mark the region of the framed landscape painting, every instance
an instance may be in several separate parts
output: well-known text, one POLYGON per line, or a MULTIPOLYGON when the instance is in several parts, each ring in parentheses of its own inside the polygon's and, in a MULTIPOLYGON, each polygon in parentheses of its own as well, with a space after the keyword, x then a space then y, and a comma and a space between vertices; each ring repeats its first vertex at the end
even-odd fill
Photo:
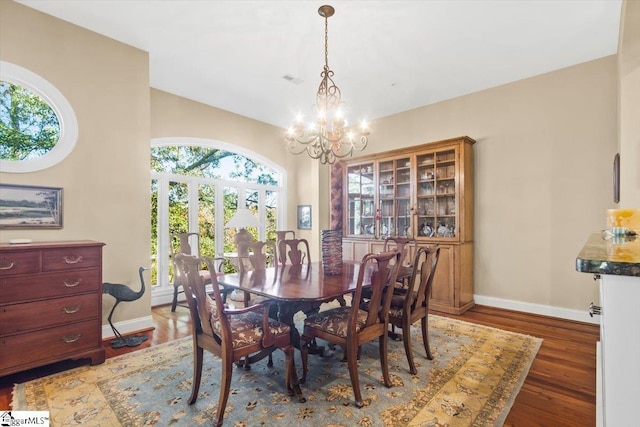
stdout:
POLYGON ((47 228, 62 228, 62 188, 4 184, 0 184, 0 229, 24 229, 47 228))

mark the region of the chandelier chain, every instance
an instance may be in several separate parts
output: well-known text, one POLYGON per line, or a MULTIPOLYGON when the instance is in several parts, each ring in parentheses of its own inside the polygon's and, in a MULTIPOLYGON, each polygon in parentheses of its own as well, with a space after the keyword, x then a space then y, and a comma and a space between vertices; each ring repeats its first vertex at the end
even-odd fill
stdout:
POLYGON ((325 16, 325 69, 327 70, 329 69, 328 62, 328 17, 325 16))

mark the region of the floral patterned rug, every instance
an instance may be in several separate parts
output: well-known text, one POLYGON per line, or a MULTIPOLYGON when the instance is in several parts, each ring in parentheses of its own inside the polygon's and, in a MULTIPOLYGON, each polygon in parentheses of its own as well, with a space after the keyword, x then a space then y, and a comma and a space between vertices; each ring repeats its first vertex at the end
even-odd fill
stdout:
MULTIPOLYGON (((301 386, 307 402, 301 403, 286 394, 284 387, 284 360, 282 352, 274 353, 274 367, 267 367, 266 359, 253 365, 250 371, 235 367, 224 426, 493 426, 502 426, 541 344, 541 339, 477 325, 432 314, 429 319, 431 348, 434 360, 426 360, 419 327, 411 328, 418 374, 410 375, 402 342, 389 340, 390 370, 394 387, 387 388, 383 385, 376 344, 366 344, 362 349, 359 372, 362 392, 369 405, 361 409, 355 408, 347 367, 340 350, 325 352, 325 356, 310 355, 308 381, 301 386)), ((206 354, 200 395, 195 405, 187 405, 192 380, 192 341, 190 337, 109 359, 102 365, 81 367, 14 386, 13 410, 50 411, 51 426, 190 426, 211 425, 219 393, 220 363, 213 355, 206 354)), ((300 372, 301 362, 296 351, 296 366, 300 372)))

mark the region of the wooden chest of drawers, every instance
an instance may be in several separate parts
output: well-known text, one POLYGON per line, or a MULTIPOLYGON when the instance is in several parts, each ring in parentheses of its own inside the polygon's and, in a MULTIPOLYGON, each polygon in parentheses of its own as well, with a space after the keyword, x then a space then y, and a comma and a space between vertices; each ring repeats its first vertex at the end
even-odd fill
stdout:
POLYGON ((101 344, 102 314, 102 243, 91 241, 67 241, 63 242, 48 242, 19 245, 0 244, 0 376, 67 359, 91 358, 91 364, 103 363, 105 359, 105 351, 101 344))

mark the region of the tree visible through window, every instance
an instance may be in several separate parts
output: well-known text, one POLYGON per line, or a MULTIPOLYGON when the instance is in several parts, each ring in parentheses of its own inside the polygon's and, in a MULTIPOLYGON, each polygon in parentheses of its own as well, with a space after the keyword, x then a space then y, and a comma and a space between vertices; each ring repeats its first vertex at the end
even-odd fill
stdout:
POLYGON ((0 81, 0 159, 15 161, 21 161, 36 158, 44 155, 54 148, 60 137, 60 124, 57 116, 49 104, 38 95, 26 88, 6 81, 0 81))
MULTIPOLYGON (((169 236, 183 232, 200 232, 200 250, 202 255, 213 256, 235 251, 233 237, 238 230, 224 228, 239 206, 249 208, 263 223, 261 230, 249 228, 255 239, 266 240, 275 239, 275 232, 278 227, 278 204, 284 193, 280 187, 280 173, 265 165, 241 154, 201 145, 165 145, 151 147, 152 186, 152 253, 157 261, 153 266, 152 282, 162 287, 163 283, 171 284, 173 278, 172 266, 167 262, 163 267, 163 260, 168 259, 168 253, 164 253, 162 242, 167 241, 176 246, 169 236)), ((230 270, 234 267, 227 262, 224 269, 230 270)))

